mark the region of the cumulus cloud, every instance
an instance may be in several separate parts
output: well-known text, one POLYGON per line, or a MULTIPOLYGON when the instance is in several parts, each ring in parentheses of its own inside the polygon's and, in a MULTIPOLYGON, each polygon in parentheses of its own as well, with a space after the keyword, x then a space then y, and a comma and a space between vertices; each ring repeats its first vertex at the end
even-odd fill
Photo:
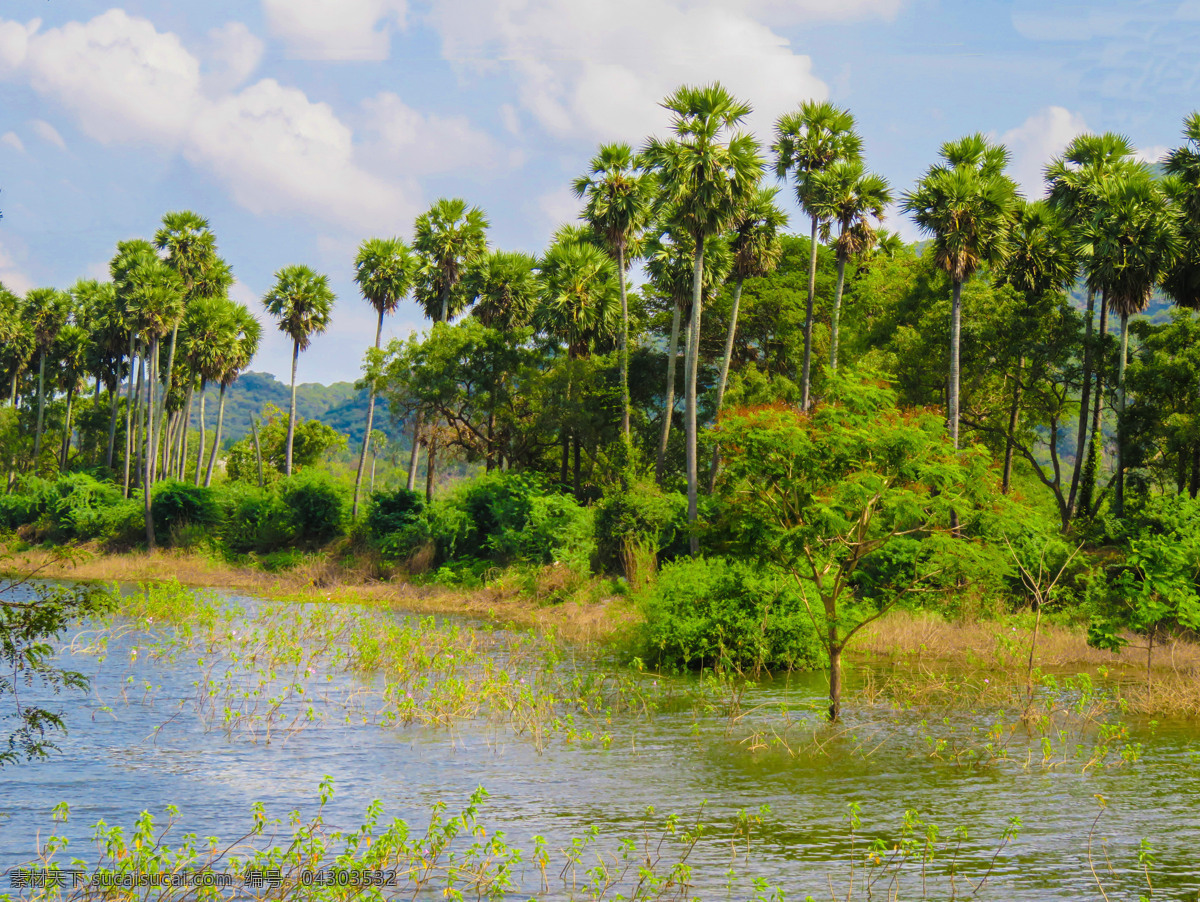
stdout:
MULTIPOLYGON (((521 106, 546 130, 561 137, 582 133, 590 140, 619 138, 635 142, 665 127, 668 117, 657 104, 681 83, 707 83, 716 80, 757 107, 750 124, 765 140, 776 117, 806 99, 827 97, 827 85, 813 73, 811 57, 796 53, 785 39, 757 20, 744 4, 723 6, 682 0, 616 0, 603 4, 555 0, 446 0, 435 5, 429 19, 442 36, 444 57, 465 66, 492 72, 508 70, 515 77, 521 106)), ((837 5, 811 1, 799 4, 761 0, 750 5, 762 12, 812 18, 818 8, 826 13, 843 5, 850 14, 893 13, 899 0, 865 0, 837 5)))
MULTIPOLYGON (((379 134, 404 138, 389 153, 390 170, 403 175, 384 177, 371 170, 350 126, 326 104, 311 101, 303 91, 266 78, 239 90, 219 90, 175 34, 158 32, 151 23, 115 8, 89 21, 42 31, 38 22, 22 25, 0 20, 0 73, 25 80, 42 96, 52 98, 72 113, 85 134, 103 143, 148 143, 178 154, 226 184, 236 201, 256 213, 299 213, 355 229, 391 229, 416 214, 420 195, 408 171, 437 169, 439 153, 452 153, 456 142, 481 140, 464 120, 423 116, 404 105, 394 94, 375 98, 381 113, 379 134)), ((256 67, 262 48, 244 28, 234 23, 211 34, 227 85, 241 80, 256 67)))
POLYGON ((31 127, 35 134, 47 142, 57 147, 62 150, 66 150, 66 144, 60 134, 50 123, 40 119, 32 121, 31 127))
POLYGON ((233 89, 245 82, 257 68, 262 58, 264 50, 264 43, 241 22, 230 22, 208 32, 209 47, 206 56, 209 63, 208 71, 204 75, 205 87, 212 92, 219 94, 233 89))
POLYGON ((24 153, 25 149, 23 143, 19 137, 15 132, 9 131, 0 136, 0 145, 10 147, 19 152, 24 153))
POLYGON ((19 294, 23 294, 36 286, 35 282, 24 272, 13 252, 0 240, 0 284, 12 291, 19 294))
POLYGON ((1073 138, 1088 130, 1083 117, 1060 106, 1050 106, 1038 111, 1018 126, 1002 134, 999 140, 1008 147, 1012 155, 1010 171, 1026 196, 1032 199, 1044 197, 1046 189, 1043 177, 1043 167, 1054 157, 1061 153, 1073 138))
POLYGON ((421 175, 451 171, 461 168, 493 169, 505 162, 502 149, 489 135, 474 128, 465 117, 426 115, 405 104, 399 96, 390 92, 383 92, 363 102, 364 130, 367 136, 366 152, 379 161, 392 166, 402 164, 409 175, 421 175))
POLYGON ((406 0, 263 0, 263 9, 272 33, 283 40, 293 58, 312 60, 382 60, 388 57, 391 29, 405 27, 406 0))
POLYGON ((1162 162, 1164 158, 1172 149, 1163 145, 1154 145, 1136 150, 1134 155, 1136 159, 1149 164, 1154 164, 1162 162))
POLYGON ((545 218, 544 220, 548 232, 552 232, 564 224, 579 224, 579 216, 582 208, 580 200, 570 188, 562 187, 547 193, 538 198, 537 203, 538 208, 545 218))

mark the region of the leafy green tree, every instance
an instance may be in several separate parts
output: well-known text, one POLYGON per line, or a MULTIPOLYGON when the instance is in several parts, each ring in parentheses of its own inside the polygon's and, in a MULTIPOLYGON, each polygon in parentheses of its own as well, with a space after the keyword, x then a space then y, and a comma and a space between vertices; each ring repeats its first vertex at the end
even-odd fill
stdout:
POLYGON ((819 226, 827 220, 827 211, 817 208, 820 191, 816 176, 835 162, 857 160, 861 155, 861 138, 854 129, 854 118, 851 114, 827 101, 805 101, 798 111, 781 116, 775 127, 775 142, 771 149, 775 155, 777 176, 782 180, 792 174, 798 201, 811 218, 808 294, 805 322, 805 346, 802 376, 803 405, 806 410, 811 400, 811 378, 812 334, 816 290, 817 240, 819 226))
POLYGON ((227 389, 249 365, 257 352, 261 339, 261 325, 245 306, 228 300, 218 302, 226 306, 227 312, 221 319, 221 334, 218 339, 219 365, 216 376, 220 386, 216 427, 211 451, 206 470, 204 482, 205 488, 210 485, 217 455, 221 442, 227 389))
POLYGON ((741 552, 784 568, 798 581, 806 608, 829 658, 830 720, 841 716, 842 653, 859 631, 907 596, 936 589, 939 575, 955 555, 971 554, 970 542, 949 540, 954 511, 969 519, 971 511, 986 508, 993 500, 987 457, 975 450, 959 454, 948 439, 940 419, 922 410, 898 410, 895 393, 872 374, 832 373, 829 400, 806 413, 780 404, 725 417, 720 429, 728 462, 718 487, 741 552))
POLYGON ((285 475, 292 475, 294 430, 296 418, 296 376, 299 353, 309 347, 313 336, 323 333, 328 326, 335 297, 328 285, 328 278, 303 265, 291 265, 275 273, 276 283, 263 299, 265 309, 279 321, 279 329, 293 339, 294 344, 291 373, 291 394, 285 467, 285 475))
POLYGON ((39 462, 44 424, 45 402, 45 363, 54 342, 60 331, 67 323, 71 307, 70 296, 64 292, 50 288, 31 289, 25 296, 22 315, 30 325, 38 358, 38 410, 34 441, 33 463, 36 470, 39 462))
MULTIPOLYGON (((887 181, 880 176, 867 172, 859 159, 836 160, 824 168, 811 174, 808 207, 815 220, 820 220, 822 236, 827 241, 832 231, 831 226, 837 225, 837 236, 834 243, 837 266, 837 280, 831 317, 830 368, 835 372, 838 364, 839 321, 847 265, 851 260, 870 251, 875 242, 877 228, 871 223, 882 221, 887 206, 891 203, 892 197, 887 181)), ((815 271, 811 277, 815 281, 815 271)))
POLYGON ((621 323, 618 335, 622 392, 622 433, 627 442, 630 435, 630 397, 628 379, 629 357, 628 353, 629 319, 626 272, 633 257, 637 254, 641 237, 649 223, 654 195, 654 179, 650 173, 639 168, 633 152, 629 144, 603 144, 590 164, 590 172, 575 179, 573 189, 576 196, 586 201, 582 217, 603 240, 608 251, 616 257, 621 307, 621 323))
MULTIPOLYGON (((361 244, 355 260, 355 279, 365 299, 377 312, 378 320, 374 347, 377 352, 380 347, 384 315, 394 312, 411 287, 414 267, 414 260, 407 246, 397 238, 370 238, 361 244)), ((357 519, 361 484, 371 439, 376 390, 372 383, 368 403, 367 420, 355 484, 352 507, 352 518, 357 519)))
MULTIPOLYGON (((694 245, 691 320, 685 379, 685 417, 689 520, 694 529, 698 519, 697 389, 705 243, 732 226, 757 191, 763 167, 757 140, 740 129, 752 107, 734 98, 720 84, 703 87, 682 86, 662 102, 672 113, 673 140, 650 139, 643 152, 648 165, 657 173, 660 189, 658 208, 692 238, 694 245)), ((699 554, 698 533, 690 538, 692 555, 699 554)))
POLYGON ((933 254, 938 266, 947 272, 952 282, 950 356, 947 422, 954 447, 959 444, 960 349, 963 284, 984 264, 1002 263, 1008 252, 1008 238, 1014 206, 1017 198, 1016 185, 1003 173, 1009 156, 1004 146, 991 144, 984 135, 978 133, 943 145, 941 149, 942 162, 931 166, 914 190, 904 195, 903 206, 922 231, 932 236, 933 254))
POLYGON ((256 454, 253 437, 244 437, 231 447, 226 459, 226 471, 230 481, 259 484, 258 458, 261 453, 264 483, 275 483, 284 477, 288 456, 289 432, 291 436, 293 470, 299 472, 313 468, 327 456, 346 447, 347 437, 321 421, 285 418, 282 411, 273 404, 267 404, 262 411, 263 422, 258 434, 259 448, 256 454))

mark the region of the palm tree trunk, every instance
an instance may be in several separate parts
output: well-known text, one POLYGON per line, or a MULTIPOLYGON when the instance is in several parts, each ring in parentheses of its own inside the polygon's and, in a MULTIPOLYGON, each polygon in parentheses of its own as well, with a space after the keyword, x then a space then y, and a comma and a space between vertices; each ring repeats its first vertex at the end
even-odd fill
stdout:
POLYGON ((258 480, 258 487, 263 488, 265 483, 263 463, 257 423, 257 418, 252 416, 251 419, 251 427, 256 459, 258 480))
POLYGON ((199 487, 203 456, 205 451, 206 435, 205 410, 206 394, 206 383, 202 379, 200 387, 199 426, 199 440, 193 484, 199 487))
POLYGON ((188 448, 188 439, 192 409, 194 390, 194 386, 189 379, 189 386, 184 406, 179 451, 177 458, 178 462, 177 478, 182 480, 185 476, 185 471, 188 448))
POLYGON ((1095 486, 1102 462, 1101 429, 1105 374, 1105 346, 1108 329, 1107 324, 1107 292, 1101 294, 1097 349, 1098 355, 1094 363, 1095 381, 1095 394, 1092 400, 1091 423, 1088 441, 1088 451, 1081 482, 1078 509, 1088 515, 1093 513, 1095 486))
POLYGON ((704 258, 704 236, 697 236, 694 260, 691 324, 689 339, 689 357, 685 379, 685 408, 686 460, 688 491, 688 516, 691 532, 689 545, 692 556, 699 555, 699 537, 695 530, 698 519, 697 394, 699 339, 702 309, 702 285, 704 258))
POLYGON ((678 349, 680 325, 682 310, 677 298, 676 300, 673 315, 667 362, 667 381, 663 413, 663 418, 658 453, 656 461, 656 482, 661 484, 664 476, 666 454, 674 407, 675 372, 678 349))
MULTIPOLYGON (((723 406, 723 402, 735 339, 740 305, 744 282, 744 278, 739 277, 734 286, 729 326, 725 344, 717 391, 715 413, 719 416, 723 406)), ((708 490, 710 494, 714 491, 720 464, 720 448, 715 443, 710 470, 710 476, 708 490)))
POLYGON ((143 490, 143 507, 148 550, 153 552, 156 546, 152 513, 152 484, 155 461, 155 425, 154 420, 155 398, 155 383, 157 376, 158 344, 159 340, 156 335, 151 338, 149 367, 150 371, 147 389, 147 409, 145 470, 143 490))
POLYGON ((620 242, 617 247, 619 288, 621 308, 621 329, 619 337, 619 350, 621 374, 622 408, 622 431, 623 437, 627 443, 630 437, 631 402, 629 386, 628 318, 628 308, 625 263, 625 252, 624 243, 620 242))
POLYGON ((844 287, 846 265, 847 261, 839 254, 837 262, 837 277, 834 302, 831 319, 831 347, 830 352, 831 372, 836 372, 838 363, 838 348, 840 309, 844 287))
POLYGON ((842 670, 841 663, 842 645, 836 641, 837 626, 831 624, 828 629, 830 634, 829 655, 829 670, 830 696, 829 718, 830 722, 837 722, 840 717, 840 707, 842 687, 842 670))
POLYGON ((294 431, 296 415, 296 378, 299 349, 299 342, 294 340, 294 346, 291 376, 291 395, 287 435, 286 454, 286 470, 285 475, 290 477, 292 473, 294 431))
POLYGON ((1191 469, 1189 485, 1189 496, 1194 499, 1200 491, 1200 442, 1192 444, 1191 455, 1191 469))
POLYGON ((415 491, 416 480, 418 468, 420 443, 423 421, 423 411, 418 409, 412 436, 412 445, 406 486, 408 491, 415 491))
POLYGON ((14 370, 11 382, 10 395, 10 407, 16 408, 17 390, 18 379, 20 374, 20 367, 14 370))
POLYGON ((204 484, 206 488, 210 486, 223 428, 223 415, 227 383, 222 381, 219 394, 218 414, 213 443, 206 470, 204 484))
POLYGON ((578 501, 580 493, 581 471, 581 444, 579 435, 575 434, 572 441, 573 447, 573 491, 578 501))
POLYGON ((435 473, 435 463, 437 447, 437 442, 436 435, 431 433, 428 441, 426 475, 426 499, 427 503, 431 502, 433 498, 433 493, 435 473))
MULTIPOLYGON (((172 385, 173 371, 179 325, 177 321, 172 331, 168 354, 167 367, 163 384, 162 396, 160 402, 158 435, 156 439, 156 447, 162 446, 164 454, 163 473, 167 472, 166 454, 167 446, 163 441, 164 422, 166 418, 163 414, 172 385)), ((156 361, 156 370, 158 365, 156 361)))
POLYGON ((44 425, 45 391, 45 366, 46 350, 44 349, 40 352, 39 359, 38 402, 38 411, 35 435, 35 442, 33 460, 34 472, 37 471, 44 425))
POLYGON ((73 400, 75 392, 73 388, 68 388, 64 432, 61 454, 60 469, 64 471, 67 469, 72 436, 72 424, 73 400))
MULTIPOLYGON (((365 434, 356 477, 352 508, 352 519, 357 519, 361 484, 370 443, 370 438, 373 421, 373 413, 375 402, 375 388, 372 382, 369 396, 365 434)), ((380 347, 384 312, 381 306, 379 312, 376 336, 374 348, 378 351, 380 347)))
POLYGON ((147 421, 146 402, 148 395, 147 380, 151 365, 149 358, 149 345, 143 342, 139 373, 139 380, 135 400, 137 422, 136 427, 136 457, 134 469, 135 487, 144 487, 143 467, 144 463, 147 421))
POLYGON ((117 386, 111 391, 110 420, 108 434, 108 438, 105 462, 106 469, 112 470, 115 446, 115 438, 119 409, 119 380, 117 386))
POLYGON ((1074 516, 1083 461, 1085 456, 1090 397, 1093 360, 1092 351, 1094 320, 1095 292, 1089 289, 1087 293, 1087 307, 1081 394, 1075 458, 1072 469, 1072 474, 1068 505, 1068 514, 1074 516))
POLYGON ((486 440, 486 472, 490 473, 497 468, 497 454, 494 448, 495 440, 495 430, 496 414, 494 404, 489 411, 486 440))
POLYGON ((372 460, 369 492, 372 493, 374 492, 376 466, 377 460, 377 453, 372 453, 372 460))
POLYGON ((1117 517, 1122 517, 1124 512, 1124 431, 1123 422, 1126 405, 1125 375, 1127 360, 1128 338, 1128 314, 1123 312, 1121 316, 1121 345, 1118 370, 1118 409, 1116 463, 1116 486, 1114 504, 1114 512, 1117 517))
POLYGON ((953 285, 951 319, 950 380, 948 402, 948 427, 953 446, 957 450, 959 443, 959 412, 960 366, 961 308, 961 299, 963 284, 961 280, 954 280, 953 285))
POLYGON ((1015 429, 1017 425, 1021 386, 1020 380, 1024 362, 1024 356, 1018 359, 1015 376, 1013 395, 1006 438, 1002 480, 1002 493, 1007 494, 1010 488, 1015 429))
POLYGON ((814 315, 816 269, 817 265, 817 244, 818 220, 814 215, 811 219, 811 242, 808 289, 805 326, 804 353, 802 373, 802 410, 807 411, 810 405, 810 386, 812 343, 812 334, 814 315))
MULTIPOLYGON (((130 461, 132 454, 133 423, 132 416, 134 405, 134 393, 135 375, 138 364, 136 353, 135 340, 131 332, 130 343, 130 363, 126 397, 125 436, 124 485, 124 497, 129 498, 130 476, 130 461)), ((140 376, 136 377, 140 380, 140 376)))

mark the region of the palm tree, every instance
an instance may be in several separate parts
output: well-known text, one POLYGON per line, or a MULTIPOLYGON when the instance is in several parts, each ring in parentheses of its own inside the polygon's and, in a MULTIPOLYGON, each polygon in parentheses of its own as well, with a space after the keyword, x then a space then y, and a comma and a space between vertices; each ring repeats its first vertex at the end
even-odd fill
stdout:
MULTIPOLYGON (((1026 303, 1021 313, 1023 334, 1036 333, 1036 321, 1046 310, 1046 300, 1051 294, 1063 291, 1075 278, 1078 266, 1070 233, 1054 209, 1043 201, 1019 203, 1010 237, 1010 253, 997 281, 1010 285, 1020 292, 1026 303)), ((1022 354, 1018 358, 1013 380, 1014 387, 1006 438, 1001 492, 1007 494, 1010 488, 1014 437, 1017 429, 1021 391, 1021 378, 1026 358, 1022 354)))
POLYGON ((1200 308, 1200 111, 1189 114, 1184 121, 1184 145, 1169 151, 1163 166, 1170 177, 1166 184, 1182 214, 1180 222, 1182 247, 1174 265, 1162 280, 1162 287, 1177 305, 1195 310, 1200 308))
POLYGON ((9 404, 15 407, 18 381, 36 350, 36 344, 31 324, 23 315, 23 302, 13 293, 0 284, 0 365, 9 381, 9 404))
POLYGON ((61 329, 56 337, 53 348, 53 357, 57 363, 58 371, 58 382, 66 396, 66 406, 64 431, 59 458, 61 470, 67 470, 72 434, 73 402, 82 380, 87 371, 88 352, 91 342, 91 335, 85 327, 77 323, 69 323, 61 329))
POLYGON ((816 278, 818 228, 825 217, 813 206, 817 196, 814 176, 839 160, 857 160, 861 154, 861 139, 854 129, 854 118, 851 114, 827 101, 806 101, 797 112, 782 115, 775 125, 776 140, 771 149, 775 155, 777 177, 785 180, 790 172, 794 180, 797 199, 811 219, 809 276, 805 328, 805 347, 802 374, 802 405, 805 410, 809 408, 811 393, 811 358, 816 278))
MULTIPOLYGON (((135 273, 142 265, 149 265, 158 258, 152 245, 141 238, 118 242, 116 255, 111 260, 109 266, 116 297, 116 316, 127 333, 129 367, 126 400, 123 490, 125 497, 129 496, 132 458, 134 454, 134 426, 135 388, 140 392, 142 377, 137 361, 139 345, 139 337, 135 297, 136 289, 135 273)), ((145 366, 145 354, 141 353, 141 365, 145 366)))
POLYGON ((1087 277, 1089 288, 1103 293, 1108 308, 1121 318, 1121 337, 1118 367, 1118 426, 1116 488, 1114 511, 1120 517, 1123 513, 1124 489, 1123 456, 1123 417, 1126 404, 1125 373, 1127 358, 1129 317, 1146 310, 1155 284, 1168 272, 1180 249, 1178 213, 1160 184, 1152 176, 1148 167, 1139 165, 1111 177, 1103 183, 1090 219, 1082 226, 1082 238, 1091 249, 1087 277))
POLYGON ((626 272, 649 220, 655 187, 652 174, 639 169, 630 145, 618 143, 602 145, 590 164, 589 173, 574 180, 573 189, 576 196, 587 201, 582 217, 602 239, 608 251, 616 257, 621 305, 621 324, 618 336, 622 394, 622 435, 627 442, 630 435, 630 397, 628 379, 628 341, 629 323, 626 272))
POLYGON ((1015 185, 1003 172, 1008 160, 1008 152, 1003 146, 991 144, 985 136, 979 133, 942 145, 943 162, 930 167, 915 189, 905 195, 903 206, 922 230, 933 237, 934 262, 948 274, 952 282, 951 349, 947 412, 948 428, 954 447, 958 448, 959 426, 961 299, 963 285, 982 264, 1002 262, 1008 252, 1008 237, 1014 205, 1018 197, 1015 185))
POLYGON ((66 325, 70 308, 70 296, 64 292, 51 288, 31 289, 26 295, 22 315, 30 325, 39 362, 38 385, 38 411, 35 432, 33 462, 35 471, 39 462, 44 424, 45 398, 45 366, 47 356, 61 329, 66 325))
MULTIPOLYGON (((561 340, 567 346, 568 374, 566 405, 569 411, 573 400, 572 362, 589 354, 592 343, 604 337, 614 335, 619 328, 619 295, 617 267, 606 252, 592 244, 576 241, 566 241, 553 244, 538 265, 542 283, 542 298, 535 314, 535 322, 540 330, 561 340)), ((580 438, 578 429, 571 430, 563 426, 561 480, 566 482, 570 441, 574 441, 574 488, 577 494, 580 487, 580 438)))
POLYGON ((250 363, 257 352, 261 338, 261 325, 245 306, 226 300, 221 300, 227 311, 222 318, 224 334, 220 338, 221 355, 218 380, 220 385, 217 422, 211 451, 206 470, 204 482, 205 488, 210 485, 222 433, 226 391, 250 363))
MULTIPOLYGON (((465 200, 441 198, 415 221, 413 249, 419 258, 413 297, 433 323, 446 322, 465 308, 466 298, 461 286, 465 271, 487 251, 486 232, 489 224, 483 212, 478 207, 468 207, 465 200)), ((422 416, 419 410, 414 427, 407 486, 410 491, 414 489, 419 456, 422 416)), ((427 483, 432 485, 432 471, 436 454, 436 440, 431 437, 427 457, 427 483)))
POLYGON ((823 237, 829 239, 832 223, 837 225, 835 252, 837 264, 837 279, 831 321, 830 365, 832 371, 837 371, 840 309, 844 289, 846 264, 855 257, 868 252, 875 243, 876 228, 871 221, 881 222, 892 197, 887 181, 878 175, 866 172, 860 159, 836 161, 811 176, 812 188, 809 204, 814 218, 821 220, 823 237))
MULTIPOLYGON (((362 242, 355 260, 355 279, 364 297, 376 310, 378 319, 374 348, 377 352, 380 348, 384 314, 393 313, 410 288, 414 266, 414 261, 408 247, 397 238, 384 239, 374 238, 362 242)), ((373 381, 370 390, 366 424, 353 497, 352 517, 357 518, 360 490, 371 439, 376 391, 373 381)))
MULTIPOLYGON (((778 233, 787 225, 787 215, 775 204, 778 188, 760 188, 751 203, 744 209, 735 226, 729 243, 732 256, 732 275, 734 282, 730 320, 727 332, 716 397, 715 412, 718 416, 722 408, 733 350, 744 283, 747 278, 765 276, 775 270, 782 256, 782 244, 778 233)), ((720 462, 719 446, 714 446, 710 474, 709 491, 713 489, 720 462)))
MULTIPOLYGON (((226 368, 226 359, 233 350, 230 346, 238 331, 232 316, 233 309, 231 302, 224 298, 201 298, 189 306, 180 329, 180 350, 193 386, 198 382, 200 397, 199 422, 199 439, 193 478, 194 485, 200 485, 206 442, 205 396, 208 383, 221 380, 226 368)), ((186 406, 190 414, 192 388, 190 388, 186 406)))
POLYGON ((266 310, 279 320, 279 329, 291 337, 294 343, 291 376, 291 391, 286 450, 286 475, 290 476, 292 471, 293 445, 296 414, 296 376, 299 353, 310 345, 313 336, 324 332, 328 326, 332 307, 336 299, 329 287, 327 277, 303 265, 291 265, 275 273, 276 283, 263 299, 266 310))
POLYGON ((731 226, 754 197, 764 167, 755 138, 739 129, 752 107, 732 97, 721 85, 715 84, 704 87, 683 86, 663 101, 663 106, 672 112, 673 140, 649 139, 644 152, 648 165, 656 171, 660 185, 659 208, 693 238, 694 246, 691 323, 685 390, 685 406, 689 523, 693 526, 690 544, 693 556, 699 553, 699 537, 694 528, 698 518, 697 408, 696 402, 705 242, 731 226))
MULTIPOLYGON (((1105 133, 1100 135, 1084 134, 1073 139, 1062 154, 1046 167, 1045 176, 1049 188, 1048 201, 1074 235, 1089 220, 1102 184, 1112 174, 1125 170, 1131 165, 1134 148, 1128 139, 1115 133, 1105 133)), ((1087 294, 1084 352, 1079 420, 1070 491, 1067 504, 1069 515, 1073 515, 1077 507, 1090 507, 1091 476, 1083 490, 1083 504, 1079 506, 1081 479, 1085 472, 1085 446, 1088 460, 1086 470, 1095 471, 1104 381, 1103 355, 1095 368, 1093 362, 1095 292, 1089 288, 1087 294), (1093 409, 1092 388, 1093 367, 1096 372, 1096 388, 1093 409), (1098 439, 1089 442, 1088 423, 1090 415, 1093 433, 1098 439)), ((1107 334, 1107 304, 1101 302, 1099 333, 1103 341, 1107 334)), ((1085 265, 1091 249, 1076 236, 1077 255, 1085 265)))

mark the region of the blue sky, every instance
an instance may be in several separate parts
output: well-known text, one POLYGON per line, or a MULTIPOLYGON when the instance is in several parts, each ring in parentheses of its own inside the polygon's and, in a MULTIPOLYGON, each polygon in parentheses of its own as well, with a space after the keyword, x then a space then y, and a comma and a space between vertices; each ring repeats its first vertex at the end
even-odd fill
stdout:
MULTIPOLYGON (((152 234, 165 210, 192 209, 208 217, 239 280, 232 293, 262 316, 259 299, 283 265, 302 261, 328 273, 339 299, 332 327, 300 360, 301 381, 355 379, 364 345, 373 337, 372 315, 353 287, 352 260, 357 243, 372 234, 410 237, 413 218, 440 195, 462 196, 486 210, 493 246, 536 252, 578 208, 567 187, 603 140, 640 141, 667 123, 657 101, 679 84, 719 80, 756 107, 750 125, 767 145, 774 119, 810 97, 829 98, 856 114, 869 166, 889 178, 897 194, 911 187, 946 140, 981 130, 1009 144, 1014 175, 1030 194, 1040 193, 1040 167, 1079 131, 1120 130, 1151 159, 1178 142, 1182 118, 1200 103, 1200 1, 1059 3, 913 0, 748 0, 702 4, 688 0, 249 0, 191 3, 131 0, 120 6, 89 0, 4 0, 0 19, 0 282, 19 292, 38 285, 68 286, 81 275, 102 277, 117 240, 152 234)), ((290 354, 283 337, 270 328, 255 368, 287 376, 290 354)), ((413 305, 407 303, 387 326, 393 336, 424 326, 413 305)), ((911 239, 912 225, 894 217, 889 224, 911 239)))

